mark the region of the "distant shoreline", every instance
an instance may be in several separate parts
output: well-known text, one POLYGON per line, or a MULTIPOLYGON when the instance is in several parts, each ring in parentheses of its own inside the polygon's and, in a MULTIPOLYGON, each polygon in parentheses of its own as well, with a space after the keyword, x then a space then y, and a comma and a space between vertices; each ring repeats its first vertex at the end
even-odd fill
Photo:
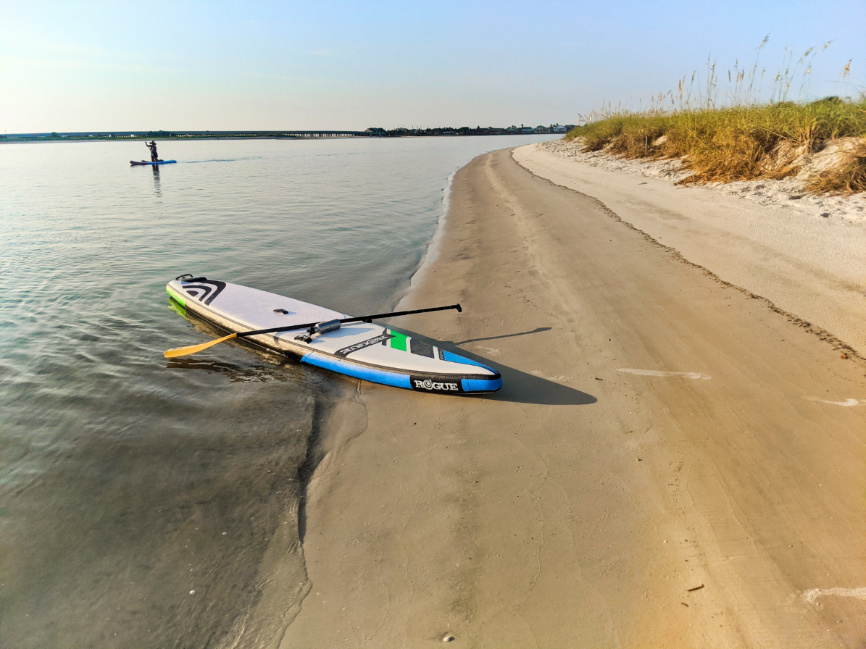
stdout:
POLYGON ((161 141, 170 140, 207 139, 218 140, 263 139, 336 139, 382 137, 450 137, 516 135, 559 134, 564 136, 573 125, 556 125, 529 127, 524 126, 461 128, 442 127, 423 129, 407 129, 401 128, 390 130, 379 128, 372 128, 361 131, 339 130, 279 130, 257 131, 116 131, 25 133, 0 135, 0 143, 42 142, 129 141, 152 139, 161 141))

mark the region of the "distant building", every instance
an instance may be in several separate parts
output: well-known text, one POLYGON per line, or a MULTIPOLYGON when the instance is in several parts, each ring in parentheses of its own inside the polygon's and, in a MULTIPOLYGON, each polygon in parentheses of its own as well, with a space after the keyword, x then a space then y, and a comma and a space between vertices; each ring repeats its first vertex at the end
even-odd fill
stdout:
POLYGON ((568 131, 567 130, 566 126, 557 124, 553 126, 552 131, 554 133, 565 133, 568 131))

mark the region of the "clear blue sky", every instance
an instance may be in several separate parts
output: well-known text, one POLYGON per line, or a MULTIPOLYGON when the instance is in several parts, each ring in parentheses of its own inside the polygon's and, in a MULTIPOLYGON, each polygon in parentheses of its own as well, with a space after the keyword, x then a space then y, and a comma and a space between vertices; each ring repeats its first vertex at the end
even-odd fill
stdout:
POLYGON ((730 69, 758 64, 767 68, 766 88, 785 66, 785 47, 793 48, 791 94, 857 96, 866 89, 866 0, 780 1, 742 0, 538 1, 342 2, 213 2, 0 0, 0 132, 170 129, 334 129, 572 123, 607 104, 646 108, 651 97, 677 88, 677 81, 695 71, 703 78, 708 57, 717 62, 721 96, 730 69), (795 63, 808 48, 834 42, 813 57, 811 75, 795 63), (848 78, 840 79, 847 60, 852 59, 848 78), (769 33, 767 45, 757 48, 769 33))

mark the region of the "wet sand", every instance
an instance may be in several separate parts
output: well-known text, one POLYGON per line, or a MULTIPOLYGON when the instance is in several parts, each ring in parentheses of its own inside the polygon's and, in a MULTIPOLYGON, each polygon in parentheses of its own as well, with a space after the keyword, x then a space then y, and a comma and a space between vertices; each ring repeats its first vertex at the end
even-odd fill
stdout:
MULTIPOLYGON (((621 219, 617 212, 590 195, 550 183, 515 163, 508 150, 481 156, 457 173, 438 257, 426 268, 401 306, 415 307, 461 302, 465 311, 402 319, 396 325, 445 342, 502 370, 503 391, 480 399, 417 394, 362 382, 331 418, 323 441, 325 454, 310 482, 301 529, 310 589, 279 647, 433 647, 452 637, 455 647, 858 647, 866 640, 866 510, 866 363, 855 355, 843 360, 838 342, 774 307, 757 292, 727 281, 621 219)), ((281 616, 278 579, 265 585, 255 619, 281 616)))

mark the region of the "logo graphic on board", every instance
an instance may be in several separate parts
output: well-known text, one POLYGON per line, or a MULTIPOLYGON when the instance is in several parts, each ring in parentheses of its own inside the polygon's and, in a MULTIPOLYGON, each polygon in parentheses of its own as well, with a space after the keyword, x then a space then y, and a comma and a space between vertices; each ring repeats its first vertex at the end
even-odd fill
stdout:
POLYGON ((213 301, 226 286, 225 282, 214 280, 203 279, 193 282, 182 284, 184 291, 193 297, 201 301, 203 304, 208 305, 213 301))
POLYGON ((344 357, 354 352, 367 347, 381 343, 394 337, 388 333, 384 333, 375 337, 362 341, 336 351, 335 356, 344 357))

